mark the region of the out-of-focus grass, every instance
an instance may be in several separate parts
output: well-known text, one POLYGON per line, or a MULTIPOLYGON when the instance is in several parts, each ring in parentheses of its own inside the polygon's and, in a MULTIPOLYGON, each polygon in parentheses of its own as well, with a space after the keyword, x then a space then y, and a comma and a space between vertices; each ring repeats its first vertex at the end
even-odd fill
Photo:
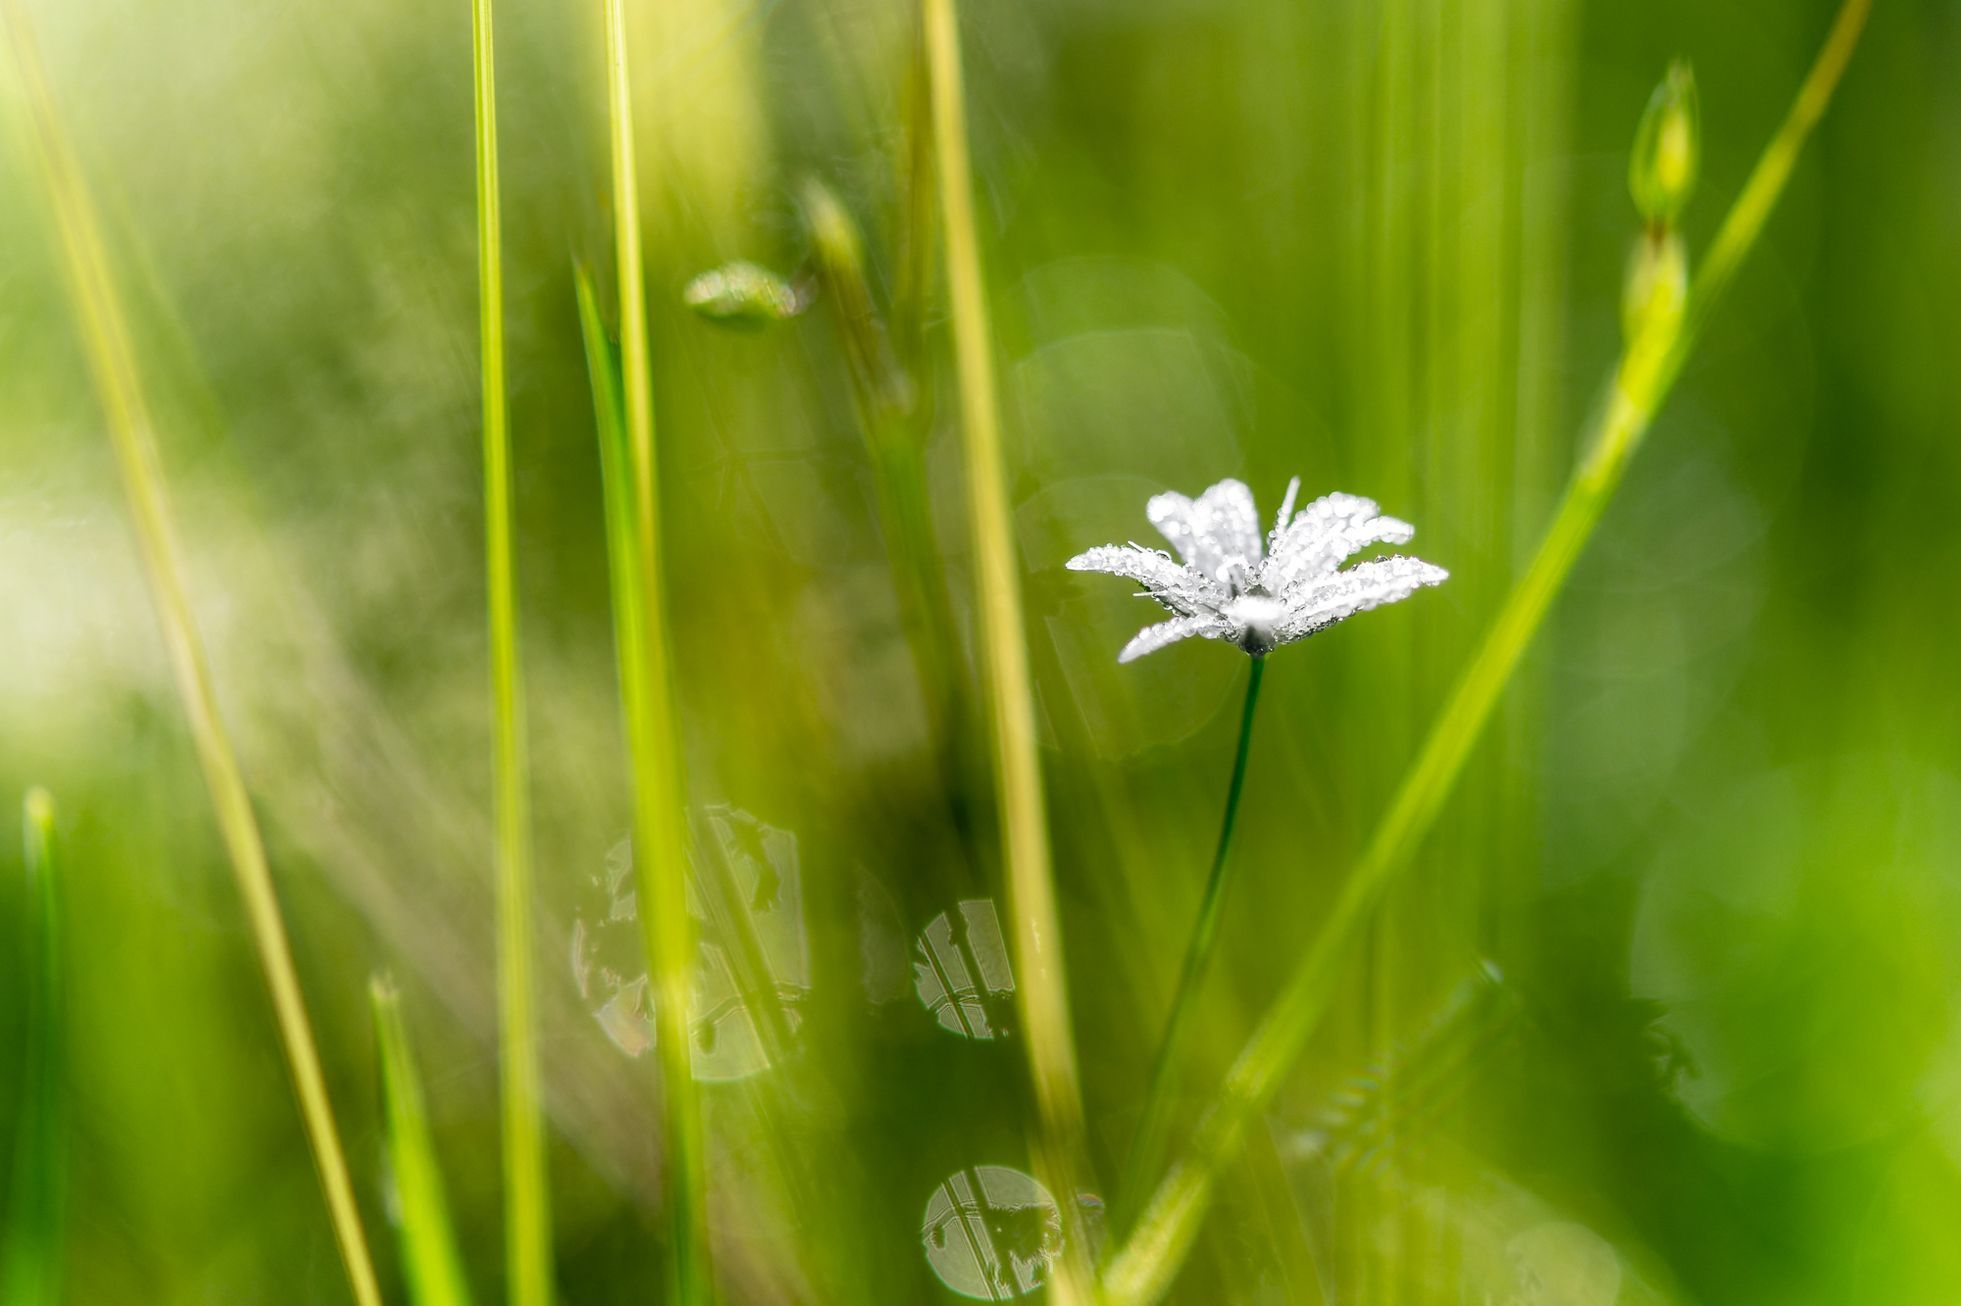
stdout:
MULTIPOLYGON (((1956 1286, 1955 902, 1945 869, 1961 762, 1941 595, 1957 565, 1949 7, 1932 0, 1877 5, 1862 52, 1429 837, 1341 977, 1322 1026, 1232 1168, 1176 1291, 1222 1301, 1496 1299, 1949 1302, 1956 1286), (1370 1070, 1409 1047, 1480 957, 1518 1004, 1506 1039, 1447 1059, 1448 1084, 1392 1073, 1364 1165, 1339 1166, 1296 1143, 1370 1070)), ((1232 750, 1237 654, 1199 647, 1118 669, 1136 605, 1060 569, 1080 547, 1135 531, 1137 504, 1155 490, 1246 478, 1264 498, 1301 473, 1308 488, 1361 492, 1418 525, 1417 549, 1454 578, 1418 609, 1288 649, 1268 670, 1236 838, 1239 875, 1176 1106, 1180 1130, 1325 919, 1482 623, 1528 559, 1576 458, 1571 444, 1619 345, 1628 134, 1661 68, 1692 59, 1702 96, 1704 180, 1685 243, 1705 252, 1830 18, 1829 4, 1449 6, 1436 0, 961 6, 978 237, 1090 1153, 1113 1183, 1200 894, 1232 750)), ((459 9, 188 0, 167 14, 28 0, 102 213, 160 431, 224 708, 253 783, 363 1209, 380 1212, 382 1126, 362 981, 378 968, 400 978, 465 1269, 485 1294, 503 1290, 469 65, 459 9)), ((715 1271, 729 1300, 952 1301, 921 1246, 923 1211, 949 1177, 986 1164, 1029 1170, 1022 1044, 961 1038, 935 1020, 913 986, 919 936, 1001 885, 969 850, 993 846, 996 815, 984 796, 963 838, 946 803, 893 564, 945 580, 959 654, 974 641, 971 553, 910 6, 715 4, 629 7, 677 723, 696 806, 728 803, 795 837, 808 986, 793 1057, 743 1082, 701 1083, 715 1271), (803 180, 821 177, 862 229, 866 281, 916 382, 918 454, 934 527, 895 559, 831 301, 765 334, 732 335, 689 313, 679 292, 701 270, 746 257, 793 277, 808 269, 803 180)), ((346 1300, 24 154, 0 157, 0 781, 62 795, 73 1099, 68 1295, 75 1301, 346 1300)), ((657 1292, 667 1251, 654 1076, 607 1038, 567 964, 589 888, 633 823, 620 745, 603 503, 571 266, 604 268, 598 310, 615 323, 599 13, 501 0, 496 15, 516 552, 529 689, 541 1064, 560 1283, 583 1301, 657 1292)), ((0 1066, 22 1042, 24 963, 0 954, 0 1066)), ((0 891, 0 932, 17 937, 26 901, 0 891)), ((15 1118, 13 1076, 0 1075, 0 1118, 15 1118)))
POLYGON ((13 1163, 4 1230, 0 1237, 0 1297, 23 1306, 42 1306, 62 1300, 65 1213, 70 1129, 67 1111, 61 897, 53 797, 43 788, 29 789, 22 806, 22 830, 28 895, 27 936, 15 950, 28 959, 27 1012, 20 1039, 21 1100, 13 1116, 13 1163))
POLYGON ((448 1210, 441 1169, 432 1138, 422 1084, 410 1046, 398 989, 379 975, 369 983, 386 1129, 386 1145, 396 1222, 399 1226, 404 1278, 414 1306, 467 1306, 471 1299, 448 1210))
POLYGON ((244 904, 344 1265, 356 1300, 364 1306, 379 1306, 379 1292, 311 1025, 271 876, 264 844, 237 753, 218 705, 214 677, 193 615, 147 400, 90 192, 41 71, 40 58, 20 5, 12 3, 0 10, 26 123, 19 134, 31 137, 86 354, 116 454, 130 517, 210 798, 244 904))
MULTIPOLYGON (((1193 1139, 1192 1154, 1167 1175, 1134 1240, 1111 1266, 1112 1292, 1118 1301, 1159 1299, 1186 1253, 1219 1171, 1238 1147, 1249 1122, 1276 1091, 1280 1078, 1300 1055, 1333 998, 1340 963, 1360 938, 1390 879, 1402 871, 1426 835, 1498 700, 1623 478, 1628 466, 1743 259, 1759 238, 1802 147, 1823 114, 1864 28, 1871 0, 1846 0, 1797 99, 1725 220, 1683 306, 1671 288, 1654 292, 1665 303, 1630 315, 1631 331, 1598 416, 1582 446, 1586 452, 1540 546, 1466 667, 1368 846, 1346 881, 1329 920, 1240 1056, 1193 1139)), ((1655 148, 1644 126, 1634 149, 1655 148)))
POLYGON ((519 642, 513 530, 514 518, 506 376, 502 238, 493 14, 490 0, 473 0, 471 11, 474 104, 486 582, 494 739, 492 756, 496 835, 497 946, 506 1262, 511 1299, 520 1306, 545 1306, 553 1295, 548 1173, 541 1115, 533 968, 536 947, 528 765, 519 642))
POLYGON ((1068 973, 1053 875, 1020 576, 1003 456, 993 342, 975 218, 959 31, 953 0, 922 0, 922 38, 925 44, 939 209, 942 222, 975 590, 976 632, 1000 832, 1000 852, 1017 986, 1017 1011, 1039 1124, 1034 1146, 1039 1176, 1059 1203, 1062 1246, 1049 1290, 1068 1303, 1096 1301, 1087 1236, 1075 1197, 1088 1176, 1080 1074, 1068 994, 1068 973))
MULTIPOLYGON (((593 380, 600 439, 614 442, 604 453, 606 535, 613 552, 616 646, 633 784, 633 869, 660 1075, 665 1203, 669 1211, 668 1278, 672 1300, 683 1303, 705 1302, 714 1296, 707 1217, 705 1141, 693 1070, 694 1025, 692 991, 697 944, 689 906, 685 784, 675 709, 661 510, 641 235, 631 65, 622 0, 606 0, 606 55, 615 229, 614 245, 621 325, 621 422, 602 401, 616 387, 593 380)), ((589 292, 585 305, 588 367, 610 364, 610 354, 593 337, 589 292)))

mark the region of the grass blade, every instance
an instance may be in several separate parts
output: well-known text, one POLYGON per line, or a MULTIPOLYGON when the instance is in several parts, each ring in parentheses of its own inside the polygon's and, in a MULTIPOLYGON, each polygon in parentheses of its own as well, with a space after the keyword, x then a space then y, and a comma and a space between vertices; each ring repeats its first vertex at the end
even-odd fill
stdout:
POLYGON ((399 1209, 401 1247, 410 1300, 418 1306, 467 1306, 471 1299, 457 1246, 426 1112, 425 1098, 410 1048, 397 987, 380 975, 369 983, 382 1085, 387 1151, 399 1209))
POLYGON ((498 982, 506 1263, 512 1301, 518 1306, 543 1306, 551 1299, 552 1251, 545 1138, 541 1118, 532 973, 534 873, 531 860, 525 726, 522 702, 512 523, 511 459, 505 366, 494 51, 491 0, 472 0, 473 68, 480 316, 487 600, 493 710, 498 982))
POLYGON ((923 21, 965 462, 984 685, 1012 920, 1012 948, 1024 1049, 1038 1115, 1037 1167, 1062 1211, 1065 1247, 1052 1289, 1062 1301, 1092 1300, 1096 1292, 1075 1195, 1087 1169, 1079 1072, 1066 988, 1066 972, 1042 790, 1032 688, 1002 450, 991 337, 974 212, 957 23, 952 0, 923 0, 923 21))
POLYGON ((1192 1245, 1220 1171, 1236 1155, 1248 1126, 1266 1105, 1316 1029, 1331 1002, 1343 962, 1365 931, 1376 903, 1427 833, 1506 684, 1602 514, 1721 294, 1757 240, 1806 139, 1823 112, 1863 28, 1871 0, 1846 0, 1796 100, 1719 230, 1678 331, 1636 338, 1624 352, 1578 468, 1540 545, 1464 672, 1312 946, 1240 1055, 1185 1153, 1161 1183, 1136 1231, 1111 1264, 1106 1286, 1117 1303, 1155 1301, 1162 1296, 1192 1245))
POLYGON ((622 0, 605 0, 610 133, 621 337, 623 440, 606 464, 609 542, 631 545, 626 556, 615 555, 615 621, 633 777, 634 875, 653 995, 655 1035, 661 1076, 667 1193, 672 1234, 670 1283, 674 1301, 690 1303, 708 1300, 713 1290, 706 1208, 705 1140, 692 1068, 690 963, 694 953, 693 924, 687 908, 687 846, 684 787, 665 622, 652 387, 639 220, 630 69, 622 0))
POLYGON ((15 1128, 15 1163, 5 1238, 0 1243, 0 1301, 21 1306, 50 1306, 61 1299, 61 1260, 68 1146, 64 1083, 66 1074, 59 869, 54 836, 55 803, 45 789, 29 789, 23 803, 24 863, 31 901, 29 954, 32 960, 26 1028, 23 1035, 23 1094, 15 1128))
POLYGON ((208 660, 196 627, 152 425, 122 305, 112 276, 97 213, 60 122, 18 0, 0 4, 17 82, 22 92, 38 171, 51 209, 86 358, 109 426, 139 550, 195 746, 263 969, 310 1144, 354 1297, 364 1306, 379 1306, 380 1294, 259 828, 238 756, 220 713, 208 660))

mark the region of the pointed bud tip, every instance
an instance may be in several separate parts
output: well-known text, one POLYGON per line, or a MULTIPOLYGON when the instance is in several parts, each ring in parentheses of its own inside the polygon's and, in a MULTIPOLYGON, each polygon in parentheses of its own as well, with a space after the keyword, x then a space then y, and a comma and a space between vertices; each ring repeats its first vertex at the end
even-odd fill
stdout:
POLYGON ((1686 60, 1676 60, 1652 94, 1638 126, 1629 166, 1629 189, 1637 209, 1649 224, 1673 224, 1693 193, 1699 170, 1700 137, 1698 97, 1693 73, 1686 60))

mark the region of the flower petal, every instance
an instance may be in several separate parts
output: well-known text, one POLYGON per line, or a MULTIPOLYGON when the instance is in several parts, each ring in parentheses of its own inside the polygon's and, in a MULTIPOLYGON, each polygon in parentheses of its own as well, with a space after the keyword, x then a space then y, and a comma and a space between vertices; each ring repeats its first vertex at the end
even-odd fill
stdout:
POLYGON ((1196 501, 1174 492, 1154 496, 1146 506, 1149 519, 1190 565, 1221 583, 1230 583, 1235 563, 1247 573, 1259 563, 1263 553, 1256 506, 1250 488, 1236 479, 1226 479, 1207 489, 1196 501))
POLYGON ((1377 559, 1300 586, 1287 596, 1288 611, 1281 634, 1283 642, 1301 639, 1359 612, 1403 600, 1420 588, 1442 583, 1448 576, 1447 570, 1414 557, 1400 556, 1377 559))
POLYGON ((1380 515, 1376 501, 1359 496, 1333 492, 1308 504, 1272 542, 1260 579, 1272 592, 1282 592, 1303 579, 1329 575, 1360 550, 1374 544, 1403 544, 1413 538, 1414 528, 1404 521, 1380 515))
POLYGON ((1217 619, 1209 615, 1201 616, 1183 616, 1144 628, 1125 645, 1117 659, 1120 664, 1130 662, 1183 639, 1194 636, 1215 636, 1224 628, 1217 619))
POLYGON ((1073 557, 1065 564, 1069 570, 1101 572, 1130 579, 1145 587, 1145 592, 1173 612, 1188 616, 1202 609, 1215 607, 1219 599, 1209 578, 1177 563, 1165 553, 1130 544, 1098 546, 1073 557))
POLYGON ((1292 515, 1301 482, 1299 476, 1290 479, 1272 531, 1269 536, 1268 547, 1269 552, 1287 526, 1292 515))

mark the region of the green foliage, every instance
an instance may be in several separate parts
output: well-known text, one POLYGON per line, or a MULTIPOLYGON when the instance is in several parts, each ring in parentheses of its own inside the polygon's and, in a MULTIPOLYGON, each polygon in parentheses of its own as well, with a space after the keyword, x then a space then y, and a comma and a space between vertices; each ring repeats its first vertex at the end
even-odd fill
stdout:
MULTIPOLYGON (((1061 566, 1086 545, 1138 536, 1144 496, 1240 476, 1268 503, 1288 480, 1375 497, 1453 577, 1430 597, 1292 647, 1261 688, 1207 980, 1188 1002, 1165 1138, 1183 1156, 1237 1060, 1244 1128, 1189 1216, 1189 1254, 1155 1267, 1176 1301, 1951 1304, 1961 1293, 1961 893, 1961 726, 1951 680, 1961 397, 1947 379, 1961 314, 1951 215, 1961 82, 1938 75, 1951 5, 1881 5, 1829 108, 1811 91, 1753 172, 1832 20, 1833 0, 1686 3, 1220 0, 958 5, 958 120, 907 4, 647 4, 586 7, 497 0, 496 95, 511 613, 523 613, 538 1113, 548 1147, 555 1288, 565 1302, 662 1299, 680 1266, 697 1301, 949 1303, 1051 1275, 1064 1245, 1116 1264, 1154 1184, 1122 1184, 1229 790, 1246 667, 1216 644, 1115 665, 1140 605, 1061 566), (1630 142, 1643 101, 1673 54, 1693 55, 1702 104, 1692 199, 1649 150, 1647 209, 1630 204, 1630 142), (797 320, 737 333, 688 306, 689 282, 746 254, 810 305, 797 320), (1067 1005, 1041 971, 1032 836, 1044 838, 1067 1005), (934 92, 967 148, 965 199, 934 138, 934 92), (1023 785, 1011 813, 995 765, 1005 715, 1023 785), (1067 1029, 1082 1107, 1074 1145, 1058 1033, 1067 1029), (1015 617, 1026 662, 1019 689, 998 668, 1015 617), (1561 508, 1576 467, 1618 483, 1561 508), (977 426, 999 485, 974 494, 977 426)), ((346 1153, 344 1203, 373 1232, 402 1212, 363 979, 399 975, 441 1155, 449 1250, 481 1297, 508 1291, 493 778, 484 517, 486 380, 466 7, 185 0, 169 8, 20 0, 5 11, 36 18, 62 163, 48 171, 28 80, 0 72, 15 148, 1 153, 0 783, 60 794, 62 1007, 48 1030, 32 947, 0 947, 0 1169, 62 1139, 67 1217, 54 1240, 2 1207, 8 1245, 55 1246, 70 1302, 349 1301, 315 1159, 260 981, 267 916, 240 913, 233 853, 260 834, 279 913, 346 1153), (149 488, 167 488, 181 601, 152 602, 154 523, 124 502, 122 450, 149 488), (64 1052, 68 1128, 37 1128, 22 1079, 45 1032, 64 1052)), ((0 939, 35 939, 38 901, 0 874, 0 939)), ((401 1295, 417 1253, 387 1236, 381 1280, 401 1295)))
POLYGON ((23 799, 22 822, 29 907, 26 920, 29 936, 20 952, 30 965, 27 1018, 20 1042, 21 1101, 14 1115, 12 1181, 0 1230, 0 1300, 19 1306, 49 1306, 63 1299, 62 1289, 69 1133, 60 866, 57 853, 54 800, 45 789, 35 787, 23 799))
POLYGON ((380 1076, 389 1177, 409 1299, 416 1306, 467 1306, 471 1299, 455 1237, 428 1117, 423 1087, 411 1050, 398 989, 389 980, 376 975, 369 987, 380 1076))

